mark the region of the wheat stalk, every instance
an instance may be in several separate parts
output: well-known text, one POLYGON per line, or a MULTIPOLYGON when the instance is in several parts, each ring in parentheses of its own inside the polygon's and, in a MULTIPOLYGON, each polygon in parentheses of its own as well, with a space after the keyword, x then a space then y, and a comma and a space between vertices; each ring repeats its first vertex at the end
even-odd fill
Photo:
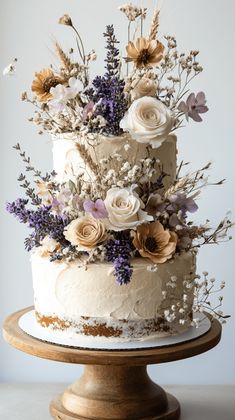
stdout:
POLYGON ((79 143, 76 143, 77 150, 79 151, 80 155, 83 159, 84 161, 97 178, 98 181, 100 178, 99 169, 97 164, 93 161, 86 148, 83 144, 79 143))
POLYGON ((70 59, 65 53, 58 43, 56 41, 55 46, 56 52, 60 60, 64 66, 66 70, 71 71, 73 68, 74 67, 73 64, 70 59))
POLYGON ((189 181, 188 177, 185 177, 181 179, 174 185, 167 190, 164 195, 165 195, 165 198, 167 198, 171 195, 182 189, 187 185, 189 181))
POLYGON ((151 25, 149 36, 149 40, 155 40, 157 36, 159 24, 160 11, 159 8, 157 8, 154 13, 151 25))

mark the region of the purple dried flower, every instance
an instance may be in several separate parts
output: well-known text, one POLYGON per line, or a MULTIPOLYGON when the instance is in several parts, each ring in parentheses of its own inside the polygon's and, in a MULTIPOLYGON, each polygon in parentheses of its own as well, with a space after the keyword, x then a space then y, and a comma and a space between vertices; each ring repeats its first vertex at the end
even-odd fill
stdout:
POLYGON ((63 233, 65 228, 69 222, 69 219, 65 216, 54 215, 50 212, 51 208, 50 206, 42 206, 37 210, 32 212, 28 220, 28 227, 35 229, 35 234, 39 242, 46 236, 50 236, 51 238, 61 242, 65 241, 63 233))
POLYGON ((82 115, 82 119, 83 121, 86 120, 93 111, 95 105, 93 101, 89 101, 91 102, 88 102, 86 106, 84 107, 82 115))
POLYGON ((70 200, 71 200, 72 196, 71 190, 68 188, 66 188, 60 192, 55 198, 53 198, 51 205, 52 210, 57 214, 62 215, 63 212, 69 204, 70 200))
POLYGON ((170 203, 166 208, 167 212, 170 212, 171 214, 176 213, 181 210, 181 214, 184 218, 185 217, 187 212, 193 213, 197 211, 198 207, 196 203, 192 197, 187 197, 186 194, 182 193, 176 193, 178 194, 171 195, 169 199, 170 203))
POLYGON ((13 214, 20 223, 27 223, 28 221, 28 219, 31 213, 31 210, 26 209, 26 205, 28 204, 28 200, 26 199, 19 198, 11 203, 6 203, 6 210, 11 214, 13 214))
POLYGON ((105 205, 102 199, 97 199, 95 202, 88 200, 83 203, 84 210, 89 213, 91 213, 94 218, 99 219, 107 218, 108 217, 108 213, 105 207, 105 205))
POLYGON ((114 238, 107 241, 105 245, 106 251, 106 258, 108 262, 113 262, 115 273, 116 280, 120 285, 127 284, 130 282, 133 271, 130 265, 130 257, 132 249, 132 243, 129 232, 119 232, 114 234, 114 238))
POLYGON ((173 213, 169 218, 169 224, 170 226, 175 228, 176 226, 181 224, 181 222, 178 217, 177 214, 173 213))
POLYGON ((178 109, 186 115, 186 117, 187 121, 189 117, 193 119, 193 120, 197 122, 201 122, 202 120, 200 114, 205 113, 208 111, 208 107, 206 105, 206 101, 205 94, 204 92, 200 92, 196 95, 193 93, 190 94, 185 103, 183 100, 179 105, 178 109))
POLYGON ((120 285, 127 284, 129 283, 132 275, 133 271, 128 260, 125 258, 121 256, 120 256, 115 259, 114 264, 115 274, 116 280, 120 285))
MULTIPOLYGON (((127 110, 128 106, 124 91, 125 84, 124 80, 120 78, 119 71, 120 67, 119 50, 115 47, 118 42, 114 34, 114 29, 112 25, 107 27, 104 36, 106 37, 107 43, 106 50, 107 48, 106 68, 106 72, 104 76, 98 76, 93 80, 92 87, 88 92, 88 96, 91 101, 96 104, 96 108, 93 117, 101 116, 106 120, 107 124, 102 129, 102 133, 110 135, 118 135, 123 132, 119 125, 127 110)), ((100 131, 100 127, 96 128, 91 125, 91 127, 87 127, 93 132, 100 131)))
POLYGON ((28 204, 28 200, 22 199, 20 198, 15 201, 11 203, 7 203, 6 208, 8 212, 14 215, 19 222, 27 224, 29 228, 34 230, 25 241, 26 250, 30 251, 34 246, 39 246, 41 241, 47 236, 51 237, 61 243, 62 245, 67 243, 63 234, 65 226, 71 221, 65 216, 53 215, 50 211, 52 206, 42 206, 38 207, 36 211, 31 209, 27 209, 26 206, 28 204))

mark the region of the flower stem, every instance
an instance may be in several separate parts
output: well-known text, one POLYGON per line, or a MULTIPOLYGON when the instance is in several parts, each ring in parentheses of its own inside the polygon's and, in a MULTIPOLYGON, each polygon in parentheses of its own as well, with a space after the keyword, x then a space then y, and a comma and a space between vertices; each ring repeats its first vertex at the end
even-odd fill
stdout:
MULTIPOLYGON (((129 21, 128 26, 128 45, 130 41, 130 35, 131 21, 129 21)), ((127 60, 127 75, 126 73, 127 77, 129 73, 129 63, 127 60)))
POLYGON ((77 30, 73 25, 72 28, 75 32, 78 38, 77 43, 78 48, 80 56, 82 60, 84 65, 85 65, 85 51, 83 43, 80 35, 77 30), (79 44, 80 42, 80 46, 79 44))

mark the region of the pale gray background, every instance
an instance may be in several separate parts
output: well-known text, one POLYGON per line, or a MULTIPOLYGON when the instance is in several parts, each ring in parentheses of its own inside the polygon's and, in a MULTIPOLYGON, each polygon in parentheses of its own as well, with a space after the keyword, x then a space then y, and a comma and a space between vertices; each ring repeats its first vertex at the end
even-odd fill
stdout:
MULTIPOLYGON (((104 53, 102 33, 107 23, 114 23, 118 38, 126 45, 125 17, 116 9, 125 2, 114 0, 1 0, 0 5, 1 16, 0 37, 1 52, 0 65, 1 70, 15 57, 19 58, 16 77, 3 78, 0 74, 1 132, 1 209, 6 200, 14 200, 21 192, 15 179, 22 169, 22 165, 12 147, 18 140, 30 154, 37 167, 47 171, 51 166, 51 147, 50 140, 46 135, 42 137, 38 136, 36 127, 26 121, 33 111, 29 105, 20 102, 20 93, 29 88, 34 72, 48 66, 49 62, 56 62, 52 52, 52 44, 54 37, 67 49, 75 43, 70 29, 57 24, 58 18, 65 13, 70 13, 84 39, 87 51, 95 47, 99 57, 93 70, 102 74, 104 53)), ((205 122, 201 124, 191 122, 188 127, 178 132, 180 157, 192 162, 192 167, 196 168, 210 160, 214 163, 211 173, 212 179, 228 178, 224 187, 211 187, 203 194, 198 215, 202 221, 209 217, 213 225, 222 218, 227 211, 233 208, 233 218, 235 218, 234 181, 234 159, 235 153, 234 138, 235 112, 234 105, 234 31, 235 2, 231 0, 165 0, 162 13, 161 32, 176 35, 181 50, 200 49, 201 53, 200 57, 205 69, 204 73, 196 80, 193 87, 195 91, 206 90, 210 111, 205 117, 205 122)), ((227 282, 224 309, 234 316, 224 328, 223 339, 219 346, 206 354, 186 360, 151 368, 151 373, 156 380, 163 383, 235 383, 234 349, 235 285, 234 270, 235 266, 234 243, 229 242, 220 247, 214 246, 202 248, 198 261, 198 271, 208 270, 211 275, 227 282)), ((23 241, 27 230, 10 216, 3 212, 2 220, 1 263, 0 322, 12 312, 32 304, 32 293, 29 257, 24 250, 23 241)), ((80 374, 80 366, 65 365, 32 357, 17 351, 0 340, 0 381, 72 381, 80 374)), ((142 4, 152 9, 156 1, 142 1, 142 4)))

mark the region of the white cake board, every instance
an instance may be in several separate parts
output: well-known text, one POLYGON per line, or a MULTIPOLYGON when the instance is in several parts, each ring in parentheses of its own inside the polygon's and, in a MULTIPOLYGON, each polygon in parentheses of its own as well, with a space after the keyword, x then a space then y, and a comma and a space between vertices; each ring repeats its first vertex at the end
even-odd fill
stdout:
POLYGON ((191 327, 185 332, 179 335, 160 338, 154 338, 143 341, 116 342, 109 342, 101 337, 90 337, 86 336, 77 338, 71 337, 71 336, 69 331, 61 333, 60 331, 49 330, 41 326, 36 322, 35 311, 32 310, 22 315, 19 321, 19 327, 26 333, 31 336, 40 340, 54 344, 57 344, 70 347, 81 348, 107 350, 129 350, 158 347, 169 346, 189 341, 197 338, 205 334, 211 328, 211 323, 208 317, 201 313, 195 313, 193 316, 199 320, 199 328, 191 327))

